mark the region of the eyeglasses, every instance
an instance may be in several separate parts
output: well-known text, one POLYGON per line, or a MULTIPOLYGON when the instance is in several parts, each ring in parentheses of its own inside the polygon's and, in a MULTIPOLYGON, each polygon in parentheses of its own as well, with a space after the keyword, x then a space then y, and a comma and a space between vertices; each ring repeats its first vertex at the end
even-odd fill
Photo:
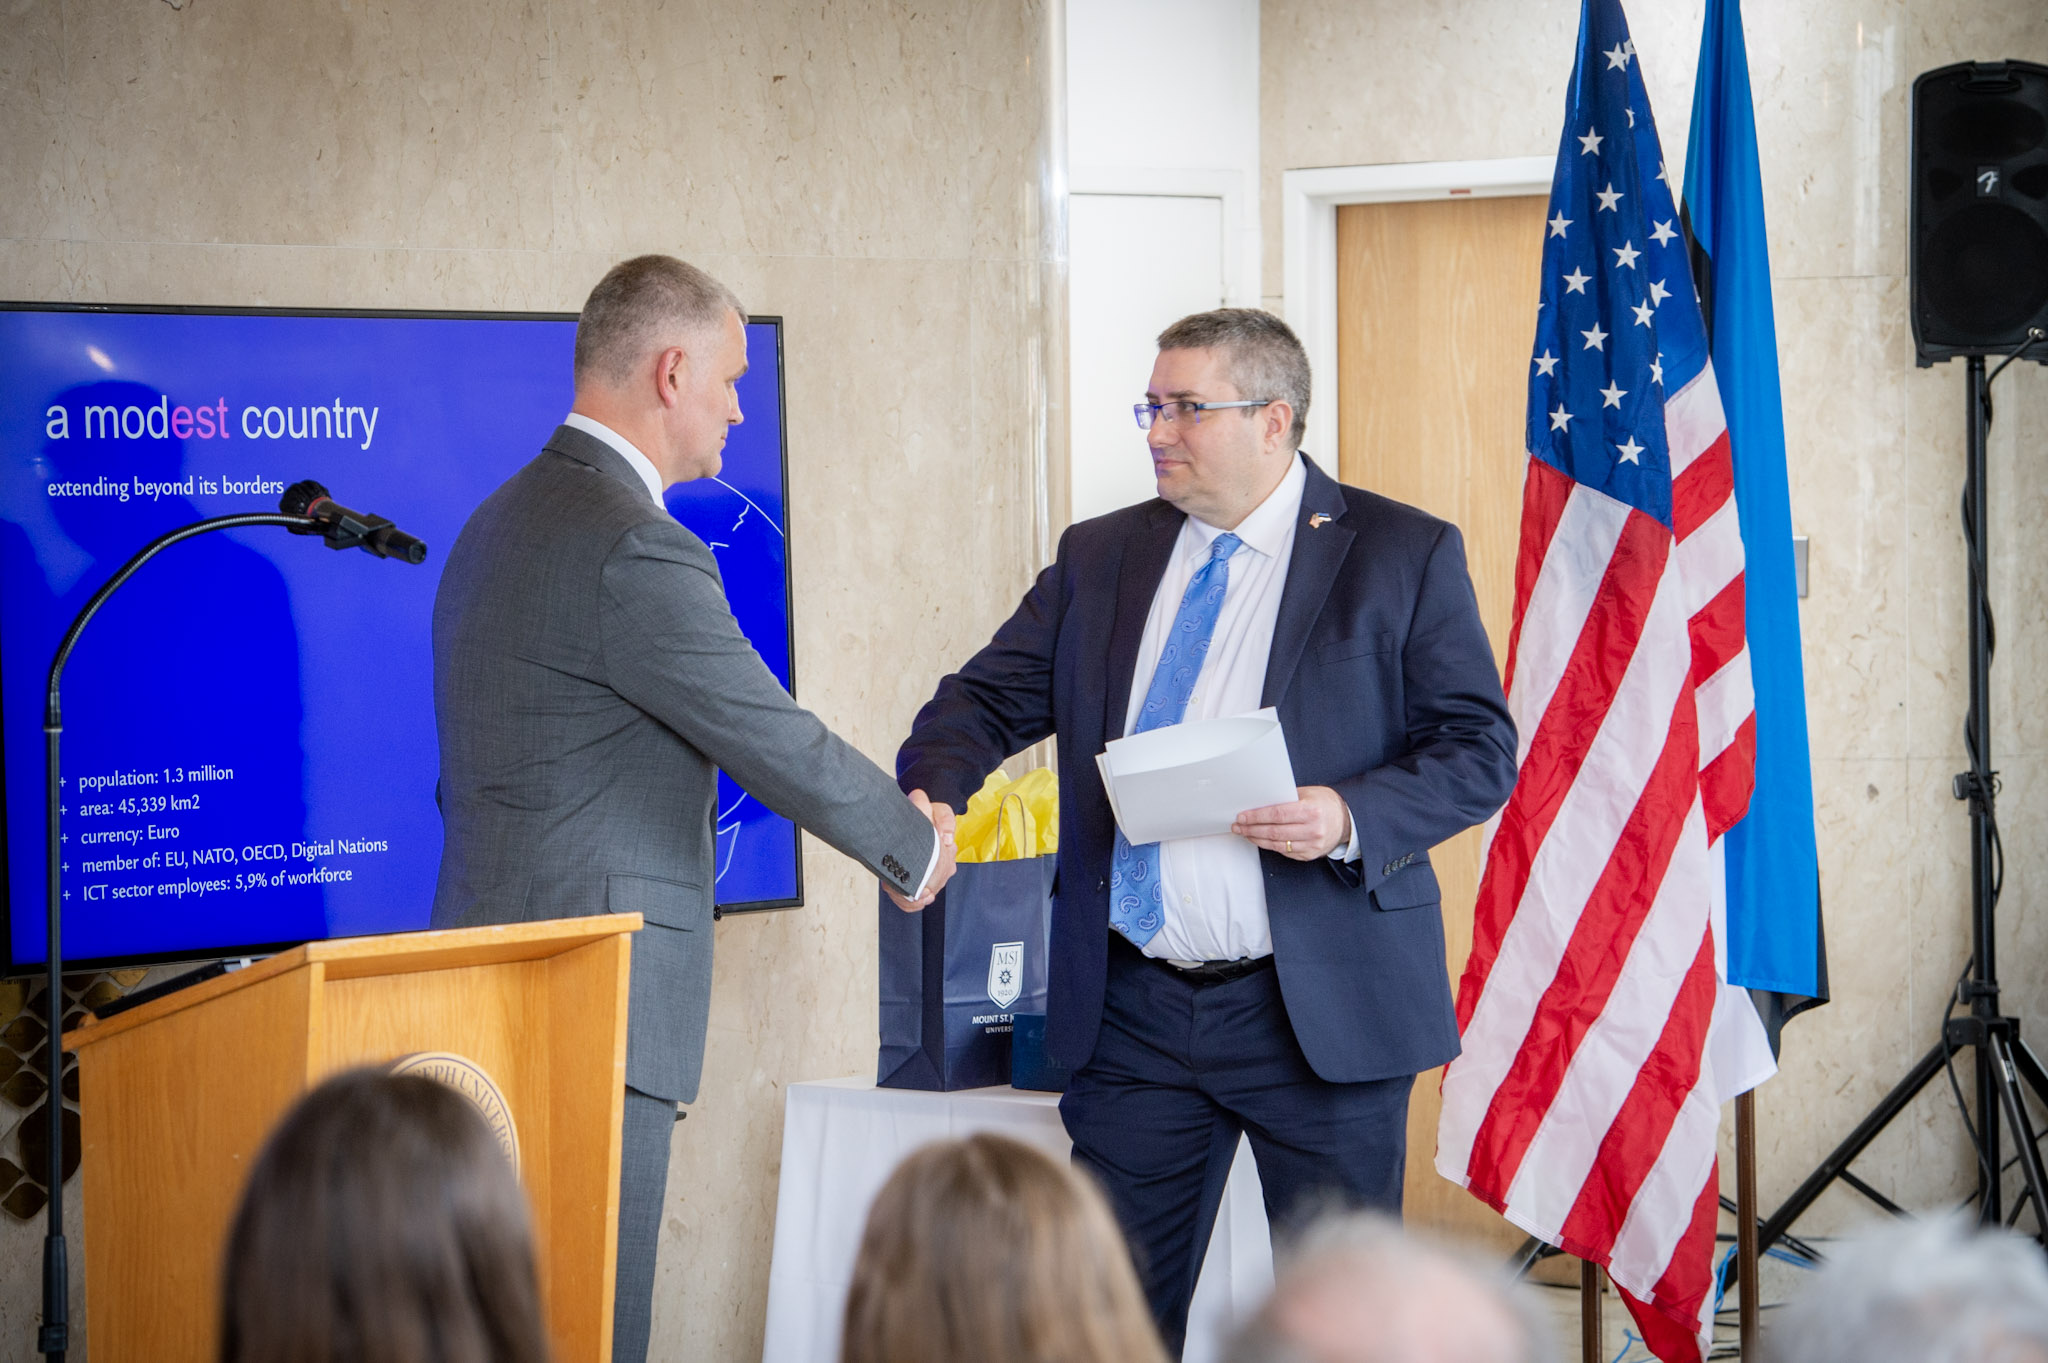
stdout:
POLYGON ((1157 419, 1170 425, 1175 424, 1185 417, 1195 424, 1200 424, 1202 412, 1221 409, 1264 407, 1280 399, 1259 399, 1221 402, 1198 402, 1174 400, 1162 403, 1137 403, 1133 408, 1135 420, 1140 430, 1149 430, 1157 419))

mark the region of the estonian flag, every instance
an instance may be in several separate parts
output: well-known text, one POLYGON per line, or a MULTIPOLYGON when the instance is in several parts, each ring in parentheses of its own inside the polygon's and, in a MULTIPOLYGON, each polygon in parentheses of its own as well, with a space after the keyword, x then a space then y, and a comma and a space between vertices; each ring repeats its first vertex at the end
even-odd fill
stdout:
POLYGON ((1727 979, 1750 988, 1776 1047, 1778 1025, 1792 1014, 1826 1000, 1827 990, 1785 441, 1757 142, 1739 0, 1708 0, 1694 96, 1683 199, 1694 248, 1694 269, 1729 431, 1746 569, 1746 623, 1756 714, 1755 784, 1747 816, 1726 834, 1727 895, 1727 979))

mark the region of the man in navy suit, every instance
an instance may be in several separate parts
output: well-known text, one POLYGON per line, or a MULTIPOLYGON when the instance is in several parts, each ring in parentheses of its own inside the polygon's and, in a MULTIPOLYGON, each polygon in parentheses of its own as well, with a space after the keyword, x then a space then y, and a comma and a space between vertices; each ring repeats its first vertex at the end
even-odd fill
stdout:
POLYGON ((1000 760, 1056 734, 1063 827, 1051 943, 1048 1049, 1074 1072, 1060 1107, 1079 1162, 1102 1182, 1131 1241, 1161 1334, 1177 1356, 1194 1287, 1240 1133, 1249 1134, 1272 1222, 1331 1200, 1399 1213, 1412 1078, 1459 1051, 1431 847, 1493 814, 1514 783, 1516 740, 1455 527, 1407 506, 1333 481, 1298 451, 1310 394, 1307 355, 1283 321, 1261 310, 1227 309, 1187 317, 1166 330, 1138 423, 1147 432, 1160 498, 1072 526, 1014 615, 925 705, 898 757, 899 781, 959 810, 1000 760), (1109 739, 1165 724, 1237 714, 1277 706, 1300 789, 1294 802, 1244 812, 1229 834, 1132 847, 1117 830, 1094 760, 1109 739))

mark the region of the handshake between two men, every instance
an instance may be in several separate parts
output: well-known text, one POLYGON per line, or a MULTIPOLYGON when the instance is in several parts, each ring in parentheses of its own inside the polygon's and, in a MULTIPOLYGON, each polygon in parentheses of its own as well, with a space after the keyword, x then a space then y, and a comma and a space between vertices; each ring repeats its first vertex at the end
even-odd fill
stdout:
MULTIPOLYGON (((1329 786, 1299 787, 1297 800, 1243 811, 1233 823, 1230 832, 1258 847, 1303 862, 1348 851, 1352 838, 1352 819, 1344 799, 1329 786)), ((932 822, 937 839, 935 860, 921 892, 908 896, 884 884, 888 897, 904 912, 916 912, 932 904, 957 867, 956 812, 946 803, 934 804, 923 789, 913 789, 908 795, 909 802, 932 822)))
POLYGON ((1061 905, 1051 926, 1046 1051, 1073 1070, 1060 1110, 1080 1163, 1099 1178, 1133 1241, 1162 1338, 1178 1354, 1189 1296, 1239 1129, 1287 1134, 1255 1149, 1271 1207, 1335 1189, 1357 1205, 1399 1208, 1410 1077, 1455 1055, 1456 1031, 1427 849, 1498 810, 1514 780, 1516 744, 1454 526, 1332 479, 1299 451, 1311 389, 1306 351, 1282 319, 1255 309, 1215 309, 1168 326, 1136 418, 1159 497, 1074 524, 1013 615, 922 707, 893 779, 795 703, 737 626, 714 551, 668 513, 665 489, 719 474, 748 364, 746 312, 731 289, 687 262, 651 254, 618 263, 594 287, 576 326, 573 407, 537 455, 475 509, 445 561, 434 609, 434 680, 445 838, 432 920, 437 929, 627 911, 643 916, 631 957, 612 1358, 645 1358, 676 1108, 697 1098, 710 1015, 719 773, 880 876, 901 909, 928 906, 956 869, 955 814, 1001 762, 1057 733, 1061 752, 1061 905), (1226 835, 1128 843, 1090 766, 1117 737, 1268 708, 1284 720, 1299 764, 1268 790, 1297 798, 1237 812, 1226 835), (1275 958, 1293 960, 1285 999, 1275 958))

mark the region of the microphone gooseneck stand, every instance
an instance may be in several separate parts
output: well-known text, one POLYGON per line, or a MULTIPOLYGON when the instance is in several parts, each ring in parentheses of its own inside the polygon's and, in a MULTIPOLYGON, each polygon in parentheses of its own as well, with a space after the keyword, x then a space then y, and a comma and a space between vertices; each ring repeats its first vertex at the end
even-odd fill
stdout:
POLYGON ((311 482, 292 485, 283 504, 306 514, 246 513, 214 517, 171 530, 144 545, 92 595, 64 633, 49 670, 44 724, 47 768, 46 787, 47 964, 46 968, 47 1076, 47 1226, 43 1258, 42 1313, 36 1350, 54 1363, 63 1363, 68 1346, 68 1258, 63 1219, 62 971, 61 922, 60 743, 62 730, 60 683, 64 668, 85 627, 107 600, 147 562, 172 545, 212 531, 272 525, 299 535, 320 535, 331 549, 360 548, 377 555, 417 563, 425 557, 425 545, 395 529, 388 520, 346 512, 322 514, 321 502, 334 508, 323 487, 311 482))

